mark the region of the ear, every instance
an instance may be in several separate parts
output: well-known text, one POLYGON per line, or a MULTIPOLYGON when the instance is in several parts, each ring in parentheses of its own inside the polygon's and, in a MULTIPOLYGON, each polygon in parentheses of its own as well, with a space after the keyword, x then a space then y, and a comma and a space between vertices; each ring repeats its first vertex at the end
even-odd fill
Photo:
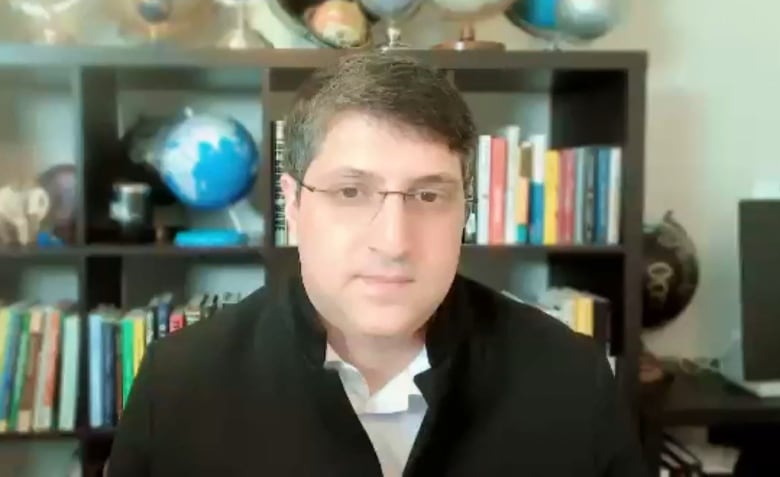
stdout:
POLYGON ((292 176, 287 173, 283 173, 280 178, 280 186, 285 202, 285 207, 284 211, 288 229, 292 236, 297 236, 298 206, 298 183, 292 176))

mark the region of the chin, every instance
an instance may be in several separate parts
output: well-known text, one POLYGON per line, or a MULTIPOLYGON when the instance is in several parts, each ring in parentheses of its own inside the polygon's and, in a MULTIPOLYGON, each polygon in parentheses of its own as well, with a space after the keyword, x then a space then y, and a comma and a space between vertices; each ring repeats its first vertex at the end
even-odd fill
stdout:
POLYGON ((407 309, 400 310, 393 307, 378 310, 374 307, 359 307, 363 310, 354 316, 352 327, 356 332, 364 336, 383 337, 405 336, 413 334, 424 324, 425 320, 421 321, 414 313, 407 309))

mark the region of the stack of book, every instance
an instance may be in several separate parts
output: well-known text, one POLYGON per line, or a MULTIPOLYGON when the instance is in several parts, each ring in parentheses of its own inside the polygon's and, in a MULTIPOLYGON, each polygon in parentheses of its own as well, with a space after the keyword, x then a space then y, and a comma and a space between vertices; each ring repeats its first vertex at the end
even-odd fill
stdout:
POLYGON ((64 302, 53 305, 31 302, 20 301, 12 304, 0 304, 0 433, 73 432, 75 427, 78 386, 80 337, 79 318, 72 302, 64 302))
POLYGON ((218 309, 237 303, 241 298, 240 293, 198 293, 182 304, 175 303, 171 293, 165 292, 151 298, 147 305, 124 310, 113 306, 101 306, 89 312, 88 321, 89 426, 93 428, 108 427, 116 425, 131 390, 146 348, 152 341, 164 338, 199 321, 211 318, 218 309))
POLYGON ((619 243, 621 190, 622 149, 617 145, 584 145, 566 148, 550 148, 546 134, 534 134, 523 138, 520 126, 508 124, 496 134, 483 134, 479 136, 475 160, 476 176, 472 191, 473 205, 464 242, 482 245, 505 245, 520 244, 543 245, 611 245, 619 243))

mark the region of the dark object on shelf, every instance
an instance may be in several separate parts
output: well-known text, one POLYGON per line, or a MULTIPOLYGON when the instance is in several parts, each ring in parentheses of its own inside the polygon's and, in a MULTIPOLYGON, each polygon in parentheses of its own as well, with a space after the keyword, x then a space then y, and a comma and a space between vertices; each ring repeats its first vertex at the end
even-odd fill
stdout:
POLYGON ((142 182, 150 185, 150 199, 152 206, 167 206, 177 203, 176 198, 162 180, 154 165, 157 144, 168 130, 174 125, 181 116, 179 113, 167 116, 153 116, 141 115, 125 133, 121 139, 121 166, 118 172, 119 176, 113 179, 134 182, 142 182))
POLYGON ((640 370, 639 381, 643 384, 650 384, 659 382, 670 379, 670 375, 663 369, 663 363, 658 358, 648 351, 644 350, 640 355, 639 360, 640 370))
POLYGON ((699 282, 699 265, 694 245, 686 231, 675 219, 671 211, 667 211, 660 223, 645 229, 643 245, 644 268, 643 275, 643 302, 642 323, 644 327, 652 328, 664 325, 676 318, 691 302, 699 282))
POLYGON ((48 215, 44 221, 43 227, 51 227, 51 231, 61 240, 66 243, 74 243, 76 238, 76 206, 77 172, 74 164, 60 164, 52 167, 43 172, 38 179, 40 185, 47 193, 50 199, 50 206, 48 215))
POLYGON ((114 184, 113 189, 114 194, 111 201, 109 215, 118 227, 120 237, 125 241, 143 241, 144 234, 152 229, 152 216, 153 212, 150 200, 151 187, 146 183, 120 182, 114 184))

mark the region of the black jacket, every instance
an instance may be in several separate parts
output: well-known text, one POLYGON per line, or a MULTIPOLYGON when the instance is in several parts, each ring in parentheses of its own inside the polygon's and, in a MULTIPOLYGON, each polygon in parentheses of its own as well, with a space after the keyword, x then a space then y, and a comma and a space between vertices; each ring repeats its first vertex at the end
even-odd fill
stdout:
MULTIPOLYGON (((109 467, 109 477, 230 477, 234 476, 381 477, 380 466, 369 439, 346 396, 336 372, 324 369, 325 337, 298 276, 280 285, 269 285, 209 319, 153 343, 146 352, 114 440, 109 467)), ((429 406, 403 476, 407 477, 454 476, 460 477, 507 476, 645 477, 646 469, 637 440, 618 400, 612 374, 603 351, 589 338, 574 333, 558 321, 529 306, 522 305, 463 277, 457 277, 447 298, 429 324, 427 344, 431 369, 415 378, 429 406)))

